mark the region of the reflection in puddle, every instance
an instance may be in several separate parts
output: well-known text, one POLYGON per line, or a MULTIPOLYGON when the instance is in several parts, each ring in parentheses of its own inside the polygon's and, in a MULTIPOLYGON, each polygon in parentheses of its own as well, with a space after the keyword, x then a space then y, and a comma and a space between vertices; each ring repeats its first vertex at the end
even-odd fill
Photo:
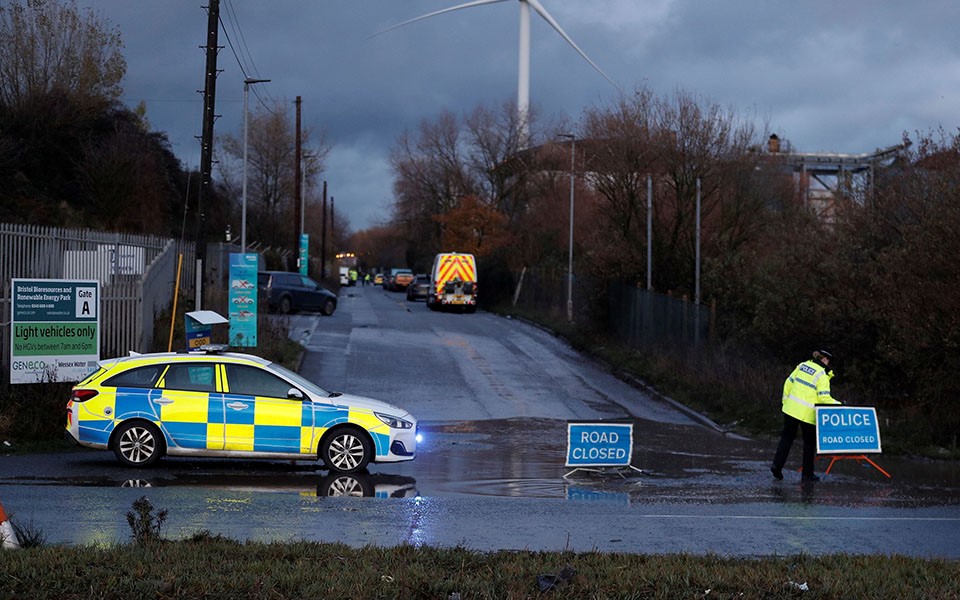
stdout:
POLYGON ((121 482, 121 487, 130 488, 148 488, 153 486, 148 480, 138 479, 129 479, 121 482))
POLYGON ((630 497, 628 493, 620 492, 611 492, 571 485, 566 488, 566 496, 568 501, 577 502, 604 503, 609 503, 619 505, 630 505, 630 497))
MULTIPOLYGON (((237 475, 225 473, 206 473, 202 475, 159 477, 152 479, 129 479, 119 482, 120 487, 131 488, 172 487, 200 487, 230 491, 255 492, 292 492, 307 496, 332 497, 408 498, 417 496, 416 480, 411 477, 387 474, 373 474, 362 472, 352 474, 330 473, 319 477, 307 476, 282 477, 275 475, 237 475)), ((214 510, 237 510, 218 501, 217 506, 212 506, 214 510)), ((107 486, 117 485, 116 481, 101 483, 107 486)))
POLYGON ((418 496, 414 478, 404 476, 381 474, 355 473, 353 474, 329 474, 323 478, 317 488, 317 495, 328 497, 365 497, 388 498, 405 498, 418 496))
POLYGON ((539 498, 562 498, 566 496, 564 480, 560 479, 499 479, 452 481, 441 486, 444 492, 484 496, 539 498))

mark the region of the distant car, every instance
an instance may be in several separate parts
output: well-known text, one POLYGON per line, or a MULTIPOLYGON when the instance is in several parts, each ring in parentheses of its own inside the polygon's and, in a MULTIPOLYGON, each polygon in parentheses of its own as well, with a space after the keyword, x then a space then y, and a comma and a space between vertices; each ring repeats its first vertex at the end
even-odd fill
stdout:
MULTIPOLYGON (((376 399, 330 392, 293 371, 254 355, 225 352, 224 347, 206 346, 193 352, 138 354, 99 361, 99 368, 74 387, 66 408, 66 433, 81 446, 112 450, 119 461, 127 467, 147 467, 168 456, 319 460, 334 473, 353 473, 364 470, 367 464, 409 461, 415 458, 418 433, 416 419, 407 411, 376 399)), ((340 482, 339 493, 369 495, 361 483, 340 482)))
POLYGON ((407 286, 407 301, 414 301, 422 299, 426 300, 430 292, 430 277, 425 274, 419 274, 415 276, 414 281, 407 286))
POLYGON ((384 281, 384 275, 381 273, 379 273, 374 276, 374 280, 373 281, 374 285, 383 285, 384 281))
POLYGON ((269 311, 278 311, 284 314, 301 311, 318 311, 327 316, 332 315, 337 308, 337 295, 326 289, 318 283, 311 279, 298 273, 279 271, 258 272, 258 288, 266 302, 269 311))
POLYGON ((405 291, 409 284, 413 281, 415 277, 412 271, 408 270, 398 270, 391 278, 390 291, 405 291))

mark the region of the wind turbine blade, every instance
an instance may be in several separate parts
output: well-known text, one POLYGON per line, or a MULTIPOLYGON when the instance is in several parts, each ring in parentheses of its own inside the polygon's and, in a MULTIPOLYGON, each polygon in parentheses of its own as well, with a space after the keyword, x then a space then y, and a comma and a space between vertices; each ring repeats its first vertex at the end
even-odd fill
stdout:
POLYGON ((559 34, 571 46, 599 73, 609 82, 622 92, 622 88, 614 81, 595 63, 584 53, 540 3, 538 0, 519 0, 525 1, 559 34))
POLYGON ((508 0, 475 0, 458 5, 439 10, 405 21, 382 30, 370 37, 374 37, 409 24, 435 16, 445 13, 452 12, 458 10, 486 4, 492 4, 506 1, 508 0))

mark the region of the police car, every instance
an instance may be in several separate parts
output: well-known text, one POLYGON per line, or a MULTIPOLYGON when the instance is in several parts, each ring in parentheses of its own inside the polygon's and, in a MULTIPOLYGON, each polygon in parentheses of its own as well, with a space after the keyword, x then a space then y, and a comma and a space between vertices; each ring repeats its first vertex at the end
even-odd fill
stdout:
POLYGON ((193 352, 143 354, 100 361, 98 369, 74 387, 67 408, 66 434, 81 446, 112 450, 122 464, 134 467, 148 467, 164 456, 219 457, 319 460, 332 471, 343 473, 362 471, 368 464, 414 460, 418 438, 416 418, 403 409, 369 398, 330 392, 278 364, 251 355, 226 352, 223 346, 210 346, 193 352))

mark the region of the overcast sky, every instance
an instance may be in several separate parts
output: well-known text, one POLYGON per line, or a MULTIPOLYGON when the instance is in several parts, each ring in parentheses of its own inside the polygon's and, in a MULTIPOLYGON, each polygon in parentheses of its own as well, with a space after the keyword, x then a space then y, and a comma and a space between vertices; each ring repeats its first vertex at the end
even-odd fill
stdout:
MULTIPOLYGON (((960 37, 956 33, 960 1, 837 0, 540 0, 542 4, 588 56, 628 93, 642 84, 665 96, 680 88, 732 109, 791 142, 798 151, 861 153, 898 144, 904 132, 925 131, 941 126, 954 133, 960 123, 960 37)), ((273 80, 257 86, 263 99, 291 102, 301 95, 303 126, 324 130, 332 147, 324 176, 339 214, 346 214, 355 231, 386 221, 392 199, 392 176, 387 157, 398 135, 449 110, 461 115, 481 104, 493 106, 516 101, 519 0, 447 13, 377 36, 376 32, 416 16, 458 4, 448 0, 221 0, 221 30, 215 135, 242 134, 243 75, 273 80), (245 74, 233 53, 242 55, 245 74)), ((123 98, 131 107, 145 100, 152 128, 166 132, 176 153, 187 167, 198 168, 201 119, 206 20, 205 0, 77 0, 120 29, 128 66, 123 98)), ((530 102, 543 118, 578 120, 586 108, 613 103, 620 93, 533 12, 530 102)))

